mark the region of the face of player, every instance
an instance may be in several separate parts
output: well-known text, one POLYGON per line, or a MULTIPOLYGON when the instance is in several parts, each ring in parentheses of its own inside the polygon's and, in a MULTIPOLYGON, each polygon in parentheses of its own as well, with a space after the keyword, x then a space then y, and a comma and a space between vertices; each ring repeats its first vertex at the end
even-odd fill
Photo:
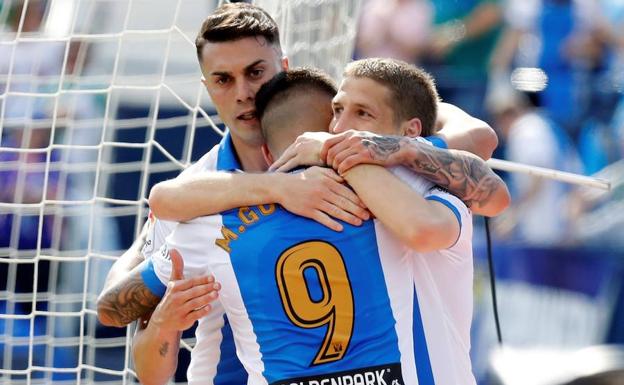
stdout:
POLYGON ((202 54, 202 70, 204 77, 203 81, 221 119, 230 130, 234 142, 242 142, 250 146, 260 146, 263 142, 259 122, 255 115, 255 95, 262 84, 266 82, 279 72, 287 69, 288 64, 287 59, 282 57, 278 49, 267 42, 265 38, 261 36, 243 38, 238 40, 218 43, 207 43, 204 47, 202 54))
POLYGON ((394 110, 391 105, 391 92, 387 87, 372 79, 361 77, 346 77, 342 82, 337 93, 332 102, 332 107, 334 115, 330 125, 330 132, 337 134, 348 130, 369 131, 381 135, 405 135, 416 136, 420 134, 419 125, 421 121, 417 119, 401 122, 396 122, 394 110), (418 132, 413 131, 418 127, 418 132), (414 121, 418 121, 416 127, 414 121))

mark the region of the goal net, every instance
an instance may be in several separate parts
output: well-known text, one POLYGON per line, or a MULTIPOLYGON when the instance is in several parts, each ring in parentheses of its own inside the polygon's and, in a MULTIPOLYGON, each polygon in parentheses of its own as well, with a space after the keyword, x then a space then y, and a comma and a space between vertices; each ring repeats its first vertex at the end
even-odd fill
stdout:
MULTIPOLYGON (((147 215, 146 198, 153 183, 174 176, 217 143, 224 129, 201 83, 193 41, 204 17, 223 1, 195 0, 4 0, 0 5, 0 384, 99 383, 136 383, 129 348, 133 329, 106 328, 97 322, 95 302, 109 268, 136 237, 147 215)), ((260 0, 255 2, 269 11, 280 25, 283 45, 292 65, 309 65, 322 68, 337 78, 352 53, 359 0, 260 0)), ((192 332, 184 345, 187 351, 193 343, 192 332)), ((183 359, 178 374, 186 371, 183 359)))

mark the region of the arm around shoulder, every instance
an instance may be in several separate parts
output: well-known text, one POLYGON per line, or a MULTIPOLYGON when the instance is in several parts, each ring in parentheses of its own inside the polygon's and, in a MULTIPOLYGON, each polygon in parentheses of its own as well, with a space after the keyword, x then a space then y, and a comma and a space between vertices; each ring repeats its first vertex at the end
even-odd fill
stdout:
POLYGON ((490 125, 483 121, 473 117, 454 105, 446 103, 438 103, 438 118, 436 125, 439 130, 436 135, 441 137, 447 144, 449 148, 467 151, 476 155, 485 160, 489 159, 498 145, 498 138, 495 132, 490 125))
POLYGON ((412 249, 421 252, 443 249, 451 246, 458 239, 459 229, 459 224, 453 213, 448 208, 437 202, 427 200, 420 194, 383 167, 372 165, 359 165, 346 172, 345 178, 374 215, 397 237, 407 246, 412 249))
POLYGON ((157 218, 165 220, 183 222, 202 216, 211 215, 237 207, 271 203, 276 203, 273 189, 275 174, 249 174, 209 171, 190 175, 182 175, 177 178, 158 183, 151 189, 149 197, 149 206, 157 218))
POLYGON ((511 198, 506 185, 501 178, 492 171, 483 159, 467 151, 440 149, 418 141, 412 140, 402 149, 401 164, 410 169, 460 198, 476 214, 486 216, 494 216, 499 214, 509 206, 511 198))

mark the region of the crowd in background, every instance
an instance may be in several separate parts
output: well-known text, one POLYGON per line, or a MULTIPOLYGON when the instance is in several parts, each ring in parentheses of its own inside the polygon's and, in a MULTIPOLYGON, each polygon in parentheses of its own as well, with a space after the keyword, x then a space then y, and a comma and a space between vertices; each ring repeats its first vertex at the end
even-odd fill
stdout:
MULTIPOLYGON (((602 172, 612 178, 622 175, 621 161, 624 151, 624 0, 369 0, 364 3, 359 26, 355 56, 360 57, 390 56, 424 67, 435 77, 440 95, 444 101, 456 104, 470 113, 487 121, 498 131, 501 145, 496 156, 515 162, 590 175, 602 172)), ((515 173, 507 176, 514 200, 513 207, 497 221, 495 228, 499 238, 545 246, 600 242, 623 246, 624 241, 616 230, 624 224, 624 218, 610 218, 609 224, 597 223, 592 214, 606 206, 613 216, 618 216, 615 206, 623 197, 617 186, 611 194, 601 194, 549 181, 515 173)))

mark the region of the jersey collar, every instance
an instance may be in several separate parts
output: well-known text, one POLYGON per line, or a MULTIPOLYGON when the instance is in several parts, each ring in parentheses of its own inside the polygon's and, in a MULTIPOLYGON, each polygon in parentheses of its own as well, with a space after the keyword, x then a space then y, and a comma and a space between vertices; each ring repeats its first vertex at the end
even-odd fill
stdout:
POLYGON ((234 148, 230 133, 228 131, 220 142, 219 147, 217 162, 217 171, 234 171, 242 169, 239 162, 237 155, 234 148))

